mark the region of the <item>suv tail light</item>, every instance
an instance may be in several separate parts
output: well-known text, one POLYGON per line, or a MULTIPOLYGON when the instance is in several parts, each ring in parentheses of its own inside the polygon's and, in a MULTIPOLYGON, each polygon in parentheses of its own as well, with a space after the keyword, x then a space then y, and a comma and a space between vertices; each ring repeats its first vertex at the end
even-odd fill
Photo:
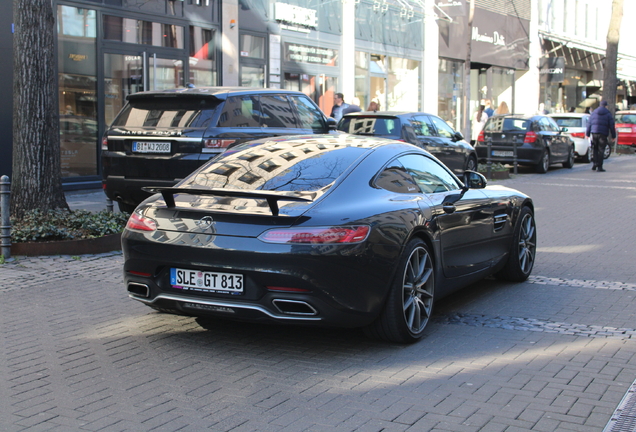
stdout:
POLYGON ((202 152, 212 152, 217 153, 216 149, 226 148, 233 143, 237 141, 233 139, 203 139, 203 145, 202 152))
POLYGON ((525 136, 524 143, 535 143, 537 139, 537 135, 535 132, 531 131, 528 131, 525 136))
POLYGON ((108 141, 106 137, 103 137, 102 140, 102 151, 107 151, 108 149, 108 141))
POLYGON ((484 131, 481 131, 478 136, 477 141, 478 142, 485 142, 485 136, 484 131))
POLYGON ((575 133, 570 133, 571 136, 575 138, 581 138, 581 139, 585 137, 585 133, 583 132, 573 132, 575 133))

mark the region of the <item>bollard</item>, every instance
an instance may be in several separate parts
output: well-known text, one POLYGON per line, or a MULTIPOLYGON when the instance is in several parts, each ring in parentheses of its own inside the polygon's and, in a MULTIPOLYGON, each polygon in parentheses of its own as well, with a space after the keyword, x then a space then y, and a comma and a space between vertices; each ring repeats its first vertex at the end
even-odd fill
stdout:
POLYGON ((106 208, 107 212, 112 213, 113 213, 114 210, 113 201, 109 198, 107 196, 106 201, 106 208))
POLYGON ((5 175, 0 178, 0 253, 4 258, 6 260, 11 258, 11 236, 10 213, 10 181, 8 176, 5 175))
POLYGON ((492 163, 492 137, 488 137, 486 138, 487 146, 487 164, 486 177, 489 181, 491 179, 492 163))

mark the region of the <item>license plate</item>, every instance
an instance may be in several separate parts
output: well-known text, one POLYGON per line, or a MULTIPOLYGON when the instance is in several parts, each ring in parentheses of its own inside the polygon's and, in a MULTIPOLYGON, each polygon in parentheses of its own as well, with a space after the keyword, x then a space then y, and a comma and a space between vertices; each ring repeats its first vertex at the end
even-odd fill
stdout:
POLYGON ((631 133, 632 131, 632 129, 631 128, 627 128, 621 127, 623 128, 617 128, 618 132, 631 133))
POLYGON ((171 153, 171 142, 142 142, 134 141, 132 147, 132 151, 135 153, 171 153))
POLYGON ((235 295, 239 295, 243 293, 244 287, 244 280, 243 275, 239 274, 212 272, 185 269, 171 268, 170 273, 170 283, 173 288, 188 290, 219 293, 227 293, 235 295))
POLYGON ((499 157, 513 157, 513 151, 499 151, 493 150, 492 152, 492 156, 499 157))

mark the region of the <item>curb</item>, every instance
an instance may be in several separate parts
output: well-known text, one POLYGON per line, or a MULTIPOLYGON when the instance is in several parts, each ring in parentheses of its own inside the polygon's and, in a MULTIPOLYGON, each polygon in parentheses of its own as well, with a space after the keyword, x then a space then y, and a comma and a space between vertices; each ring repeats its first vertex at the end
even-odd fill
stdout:
POLYGON ((11 245, 11 255, 33 256, 46 255, 72 255, 95 254, 113 251, 117 250, 121 250, 121 233, 96 238, 62 241, 22 243, 16 243, 11 245))

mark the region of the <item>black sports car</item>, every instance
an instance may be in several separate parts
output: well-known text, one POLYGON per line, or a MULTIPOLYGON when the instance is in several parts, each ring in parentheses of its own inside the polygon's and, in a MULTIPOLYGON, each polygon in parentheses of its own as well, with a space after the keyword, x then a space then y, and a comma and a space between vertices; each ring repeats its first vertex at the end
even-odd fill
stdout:
POLYGON ((325 326, 362 327, 372 336, 404 344, 420 339, 431 315, 434 300, 491 274, 513 281, 525 281, 533 267, 536 249, 536 233, 533 203, 527 195, 501 186, 487 187, 483 175, 467 170, 462 183, 451 171, 423 149, 401 142, 352 135, 332 136, 307 136, 256 140, 225 151, 173 187, 148 188, 155 193, 134 211, 122 236, 125 281, 130 297, 158 310, 199 317, 203 326, 210 324, 207 318, 222 317, 238 320, 260 320, 325 326))

